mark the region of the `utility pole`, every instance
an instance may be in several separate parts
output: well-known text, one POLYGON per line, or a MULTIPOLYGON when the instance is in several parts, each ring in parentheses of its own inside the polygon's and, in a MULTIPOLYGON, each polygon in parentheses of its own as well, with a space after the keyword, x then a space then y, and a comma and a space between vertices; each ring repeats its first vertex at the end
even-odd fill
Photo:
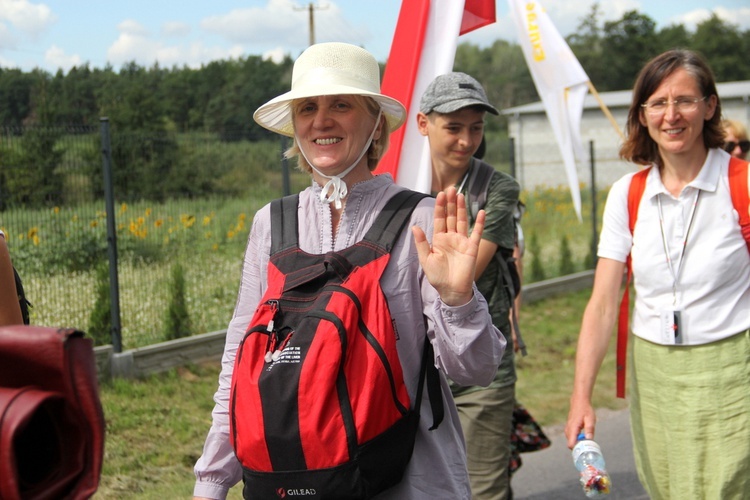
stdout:
POLYGON ((309 45, 314 45, 315 43, 314 15, 314 10, 323 10, 328 8, 328 5, 322 6, 316 6, 313 2, 309 2, 307 7, 294 7, 295 10, 299 11, 304 10, 308 10, 309 14, 309 45))

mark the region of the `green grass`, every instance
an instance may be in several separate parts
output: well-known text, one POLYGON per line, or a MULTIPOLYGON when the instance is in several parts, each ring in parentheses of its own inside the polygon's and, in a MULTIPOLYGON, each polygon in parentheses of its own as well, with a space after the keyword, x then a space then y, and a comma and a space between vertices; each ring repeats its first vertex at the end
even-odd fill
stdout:
MULTIPOLYGON (((203 442, 211 421, 212 397, 217 385, 218 363, 199 366, 193 366, 137 381, 116 380, 101 387, 101 394, 107 425, 107 437, 102 481, 96 499, 153 499, 190 498, 193 486, 192 467, 201 453, 203 442)), ((544 427, 563 423, 566 417, 573 376, 575 349, 581 316, 590 292, 584 291, 552 298, 522 307, 520 320, 530 355, 518 360, 518 398, 544 427)), ((614 341, 610 353, 605 359, 597 384, 594 403, 597 407, 624 408, 624 400, 615 400, 614 341)), ((241 487, 237 486, 229 493, 232 499, 241 499, 241 487)))

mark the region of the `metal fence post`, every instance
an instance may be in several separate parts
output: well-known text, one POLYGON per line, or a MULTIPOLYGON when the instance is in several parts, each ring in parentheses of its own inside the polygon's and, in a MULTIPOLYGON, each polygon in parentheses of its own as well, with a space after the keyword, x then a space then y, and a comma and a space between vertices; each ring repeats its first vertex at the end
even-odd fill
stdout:
POLYGON ((122 347, 120 312, 119 287, 117 257, 117 245, 112 173, 112 155, 109 124, 108 118, 104 117, 99 120, 101 133, 105 202, 107 218, 107 234, 110 286, 111 314, 112 327, 111 334, 113 349, 113 353, 122 353, 122 347))
POLYGON ((597 191, 595 173, 595 157, 594 140, 589 140, 590 158, 591 189, 592 207, 591 212, 592 226, 592 246, 591 248, 592 262, 596 268, 597 256, 597 243, 598 239, 597 218, 597 214, 598 210, 597 205, 597 191))
POLYGON ((516 164, 515 145, 515 141, 513 137, 509 137, 510 146, 509 151, 510 174, 513 178, 517 180, 516 173, 516 164))

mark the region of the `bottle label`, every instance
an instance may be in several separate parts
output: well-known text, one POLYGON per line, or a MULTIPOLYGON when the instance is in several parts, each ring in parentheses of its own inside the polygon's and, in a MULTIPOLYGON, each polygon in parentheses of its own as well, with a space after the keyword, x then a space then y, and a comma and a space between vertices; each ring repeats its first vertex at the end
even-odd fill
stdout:
POLYGON ((601 455, 601 449, 599 445, 595 442, 590 440, 585 440, 577 443, 574 448, 572 453, 573 457, 573 461, 576 462, 581 454, 588 452, 594 451, 601 455))

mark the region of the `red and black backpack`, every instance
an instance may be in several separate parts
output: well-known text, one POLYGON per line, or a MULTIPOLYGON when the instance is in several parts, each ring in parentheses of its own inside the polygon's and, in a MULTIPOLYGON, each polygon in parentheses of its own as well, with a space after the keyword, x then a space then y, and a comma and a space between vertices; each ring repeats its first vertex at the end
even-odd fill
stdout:
MULTIPOLYGON (((400 482, 411 456, 419 419, 419 404, 413 409, 404 380, 396 346, 397 332, 379 281, 390 259, 390 252, 423 194, 403 190, 390 199, 362 240, 345 250, 318 255, 303 252, 298 245, 298 197, 294 194, 271 203, 272 237, 267 289, 257 308, 236 355, 230 395, 230 433, 232 445, 243 468, 245 498, 267 498, 297 496, 308 498, 368 498, 400 482)), ((436 424, 442 418, 438 376, 430 343, 426 338, 417 399, 419 403, 426 378, 436 424)))

